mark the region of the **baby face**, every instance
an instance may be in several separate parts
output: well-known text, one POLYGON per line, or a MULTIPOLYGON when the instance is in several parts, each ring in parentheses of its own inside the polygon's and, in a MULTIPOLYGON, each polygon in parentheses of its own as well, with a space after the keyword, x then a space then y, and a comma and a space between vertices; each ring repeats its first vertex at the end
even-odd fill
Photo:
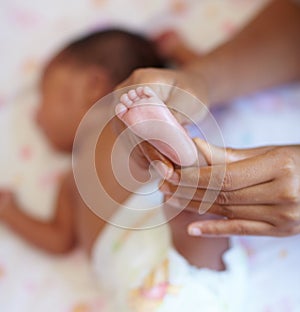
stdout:
MULTIPOLYGON (((38 124, 50 142, 56 149, 69 152, 72 150, 72 146, 76 131, 82 118, 89 108, 97 99, 92 99, 90 95, 94 93, 90 90, 99 86, 90 83, 89 71, 87 71, 82 68, 66 64, 61 63, 49 65, 44 74, 41 86, 41 101, 37 115, 37 120, 38 124)), ((98 92, 99 98, 107 93, 102 92, 100 85, 98 92)))

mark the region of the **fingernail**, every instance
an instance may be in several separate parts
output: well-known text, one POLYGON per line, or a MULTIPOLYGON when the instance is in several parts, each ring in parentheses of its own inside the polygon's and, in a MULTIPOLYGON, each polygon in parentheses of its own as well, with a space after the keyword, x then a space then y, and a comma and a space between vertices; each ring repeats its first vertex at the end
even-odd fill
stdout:
POLYGON ((194 236, 201 236, 202 234, 201 229, 197 227, 191 227, 187 229, 189 230, 188 231, 189 235, 194 236))
POLYGON ((204 214, 211 208, 212 204, 210 203, 201 202, 200 206, 198 210, 199 215, 203 215, 204 214))

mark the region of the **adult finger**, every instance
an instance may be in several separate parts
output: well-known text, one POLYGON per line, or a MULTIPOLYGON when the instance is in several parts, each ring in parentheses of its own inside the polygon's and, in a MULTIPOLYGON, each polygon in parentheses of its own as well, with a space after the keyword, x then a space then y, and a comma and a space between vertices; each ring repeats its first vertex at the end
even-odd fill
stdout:
POLYGON ((169 178, 173 173, 174 169, 173 165, 169 160, 150 144, 148 142, 144 141, 139 144, 139 146, 142 152, 145 157, 149 162, 157 171, 161 176, 163 178, 169 178))
POLYGON ((260 221, 244 220, 235 220, 208 220, 200 221, 192 223, 188 226, 188 233, 192 236, 220 236, 243 235, 271 236, 281 236, 275 230, 275 226, 269 223, 260 221))
POLYGON ((213 165, 199 168, 184 168, 180 170, 175 170, 169 181, 174 184, 186 186, 217 190, 222 190, 227 191, 240 189, 251 186, 271 181, 276 177, 277 171, 280 167, 280 160, 275 157, 269 157, 267 153, 253 157, 244 159, 233 163, 213 165))
POLYGON ((243 205, 272 204, 277 204, 280 200, 281 193, 280 191, 281 185, 280 181, 275 180, 273 181, 240 189, 231 191, 225 191, 221 190, 220 192, 212 190, 200 189, 194 189, 190 187, 172 185, 166 181, 160 186, 160 190, 165 194, 173 195, 177 198, 193 200, 199 202, 208 200, 211 198, 213 198, 212 195, 216 195, 214 199, 214 203, 222 205, 243 205))
MULTIPOLYGON (((278 222, 278 216, 282 215, 282 209, 286 209, 281 206, 269 205, 220 205, 215 203, 210 206, 206 213, 217 215, 231 219, 238 219, 258 221, 263 221, 276 225, 278 222)), ((200 202, 195 200, 180 199, 168 195, 167 199, 169 205, 180 210, 187 210, 199 214, 200 202)))

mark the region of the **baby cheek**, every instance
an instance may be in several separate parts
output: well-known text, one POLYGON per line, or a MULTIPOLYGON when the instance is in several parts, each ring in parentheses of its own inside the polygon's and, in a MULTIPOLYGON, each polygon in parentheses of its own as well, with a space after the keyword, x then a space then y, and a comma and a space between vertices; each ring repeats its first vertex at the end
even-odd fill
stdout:
POLYGON ((53 109, 46 109, 45 107, 41 107, 37 112, 36 116, 36 120, 37 124, 39 127, 44 133, 48 138, 51 142, 53 136, 57 135, 57 132, 61 130, 61 128, 62 120, 60 120, 60 116, 57 115, 53 109))

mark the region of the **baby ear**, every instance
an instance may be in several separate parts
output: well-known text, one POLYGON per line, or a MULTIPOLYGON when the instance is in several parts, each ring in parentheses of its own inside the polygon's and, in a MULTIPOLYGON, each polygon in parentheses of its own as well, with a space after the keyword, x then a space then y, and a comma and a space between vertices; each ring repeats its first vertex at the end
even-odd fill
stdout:
POLYGON ((93 66, 95 67, 89 67, 87 70, 87 96, 89 105, 91 105, 101 98, 106 95, 113 90, 113 86, 110 77, 108 73, 105 69, 99 67, 93 66))

